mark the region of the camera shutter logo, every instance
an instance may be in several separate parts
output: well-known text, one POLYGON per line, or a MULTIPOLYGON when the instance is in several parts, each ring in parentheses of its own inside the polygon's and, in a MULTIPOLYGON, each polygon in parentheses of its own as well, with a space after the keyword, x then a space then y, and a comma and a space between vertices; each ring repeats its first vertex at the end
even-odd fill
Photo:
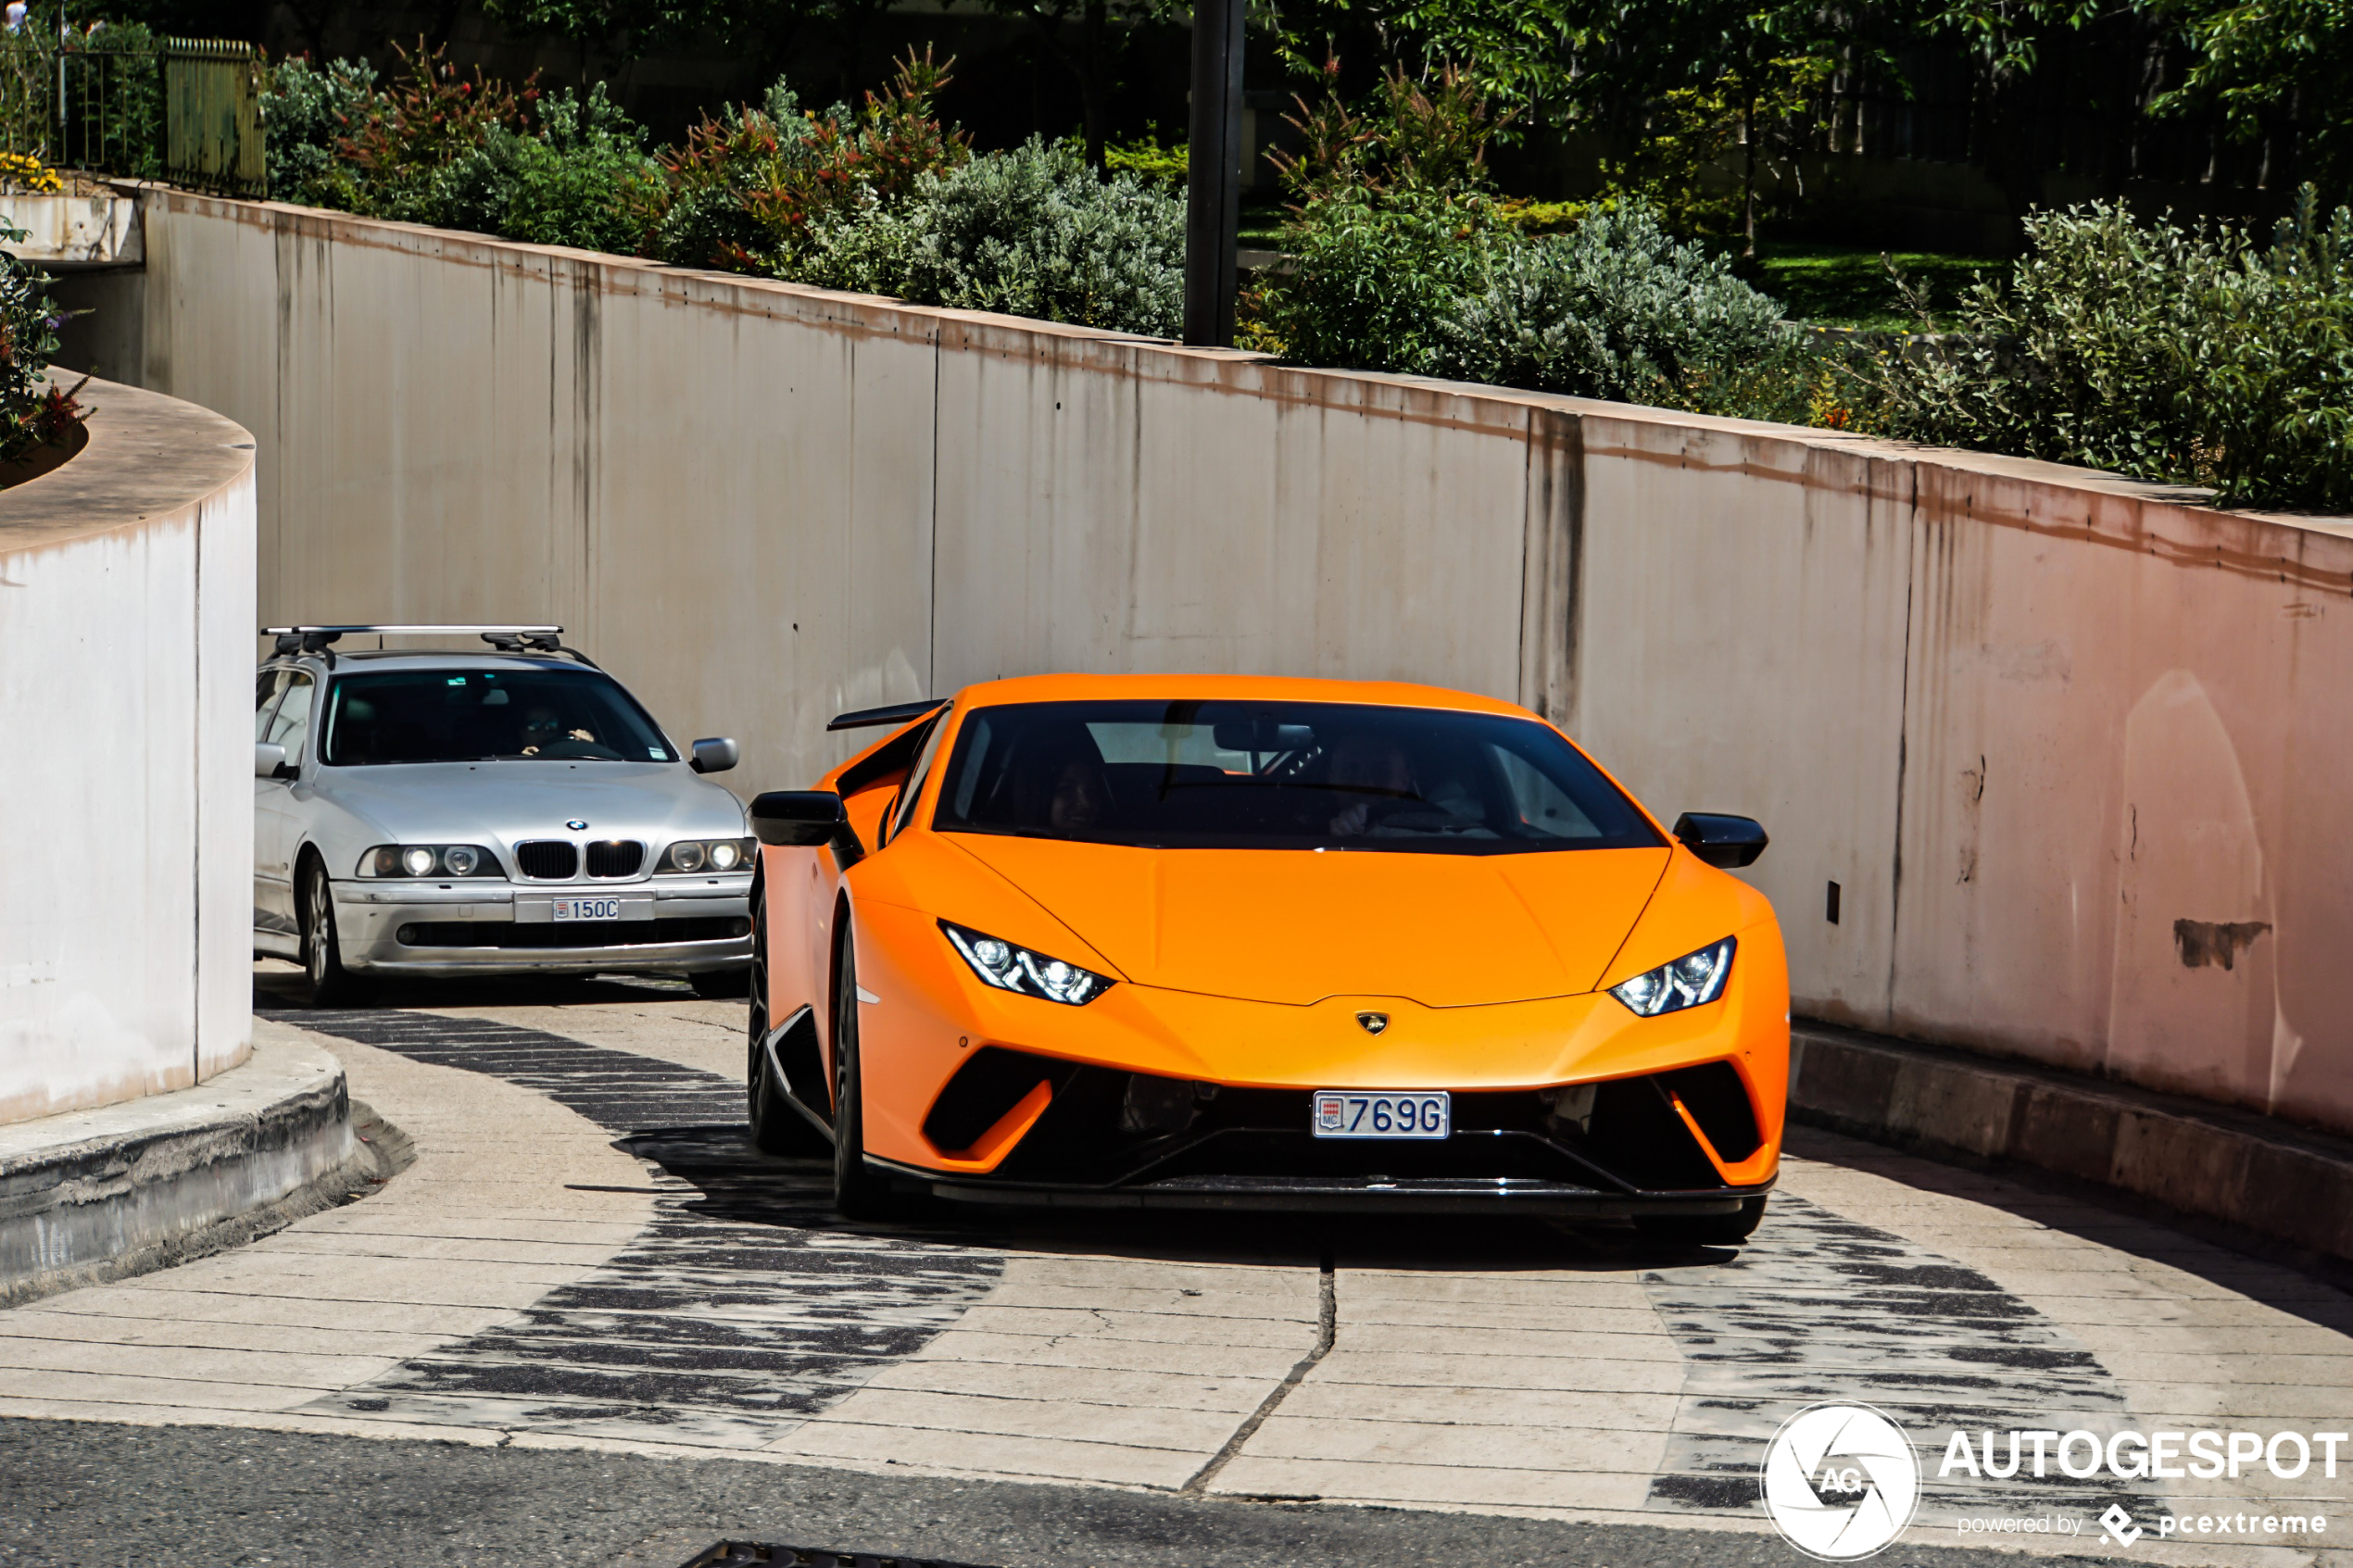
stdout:
POLYGON ((1902 1430, 1885 1415, 1869 1406, 1841 1403, 1808 1406, 1784 1423, 1768 1445, 1759 1481, 1766 1511, 1784 1537, 1802 1553, 1821 1561, 1846 1562, 1870 1556, 1894 1541, 1910 1523, 1919 1499, 1920 1472, 1917 1456, 1902 1430))

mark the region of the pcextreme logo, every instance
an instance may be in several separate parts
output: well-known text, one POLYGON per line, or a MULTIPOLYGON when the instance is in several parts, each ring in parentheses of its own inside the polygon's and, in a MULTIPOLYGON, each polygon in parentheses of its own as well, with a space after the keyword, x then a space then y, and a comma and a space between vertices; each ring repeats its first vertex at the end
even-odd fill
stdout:
POLYGON ((1782 1424, 1768 1445, 1759 1479, 1765 1510, 1785 1539, 1802 1553, 1820 1561, 1845 1562, 1869 1557, 1892 1543, 1910 1523, 1919 1503, 1921 1477, 1918 1458, 1902 1430, 1883 1413, 1867 1405, 1826 1402, 1803 1409, 1782 1424))

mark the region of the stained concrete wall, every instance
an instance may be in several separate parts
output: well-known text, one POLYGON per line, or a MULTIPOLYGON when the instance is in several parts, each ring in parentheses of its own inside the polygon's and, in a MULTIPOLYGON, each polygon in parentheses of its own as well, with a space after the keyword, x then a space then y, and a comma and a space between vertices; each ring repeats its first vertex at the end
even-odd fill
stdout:
POLYGON ((48 474, 0 492, 0 711, 7 725, 0 763, 6 849, 0 852, 0 1123, 15 1122, 190 1086, 245 1060, 250 1032, 251 770, 249 750, 255 508, 251 437, 218 414, 130 386, 94 382, 82 394, 93 410, 85 449, 48 474))
POLYGON ((1861 438, 1396 378, 1289 370, 1240 356, 255 204, 151 194, 145 358, 151 383, 244 420, 260 441, 260 602, 272 620, 556 619, 639 690, 674 734, 743 737, 742 790, 803 783, 845 752, 821 725, 838 709, 947 691, 975 678, 1060 668, 1240 671, 1419 679, 1516 698, 1559 719, 1655 807, 1754 812, 1775 836, 1753 877, 1782 911, 1799 1008, 1824 1018, 2136 1079, 2339 1126, 2353 1126, 2353 912, 2341 820, 2353 791, 2338 693, 2353 671, 2353 526, 2218 514, 2156 488, 2049 465, 1906 449, 1861 438))

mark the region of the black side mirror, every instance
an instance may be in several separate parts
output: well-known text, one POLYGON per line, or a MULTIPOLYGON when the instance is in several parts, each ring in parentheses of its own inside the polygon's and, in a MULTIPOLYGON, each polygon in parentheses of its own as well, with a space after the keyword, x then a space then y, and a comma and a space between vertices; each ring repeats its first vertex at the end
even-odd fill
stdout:
POLYGON ((1738 869, 1753 864, 1770 843, 1767 833, 1755 819, 1730 814, 1685 812, 1676 820, 1672 834, 1703 861, 1721 869, 1738 869))
POLYGON ((813 847, 826 845, 848 832, 846 814, 841 797, 831 791, 775 791, 760 794, 750 804, 749 818, 753 832, 762 844, 782 847, 813 847))
POLYGON ((689 764, 692 771, 699 774, 709 774, 731 770, 736 766, 740 759, 740 748, 736 739, 728 737, 697 739, 690 745, 689 764))

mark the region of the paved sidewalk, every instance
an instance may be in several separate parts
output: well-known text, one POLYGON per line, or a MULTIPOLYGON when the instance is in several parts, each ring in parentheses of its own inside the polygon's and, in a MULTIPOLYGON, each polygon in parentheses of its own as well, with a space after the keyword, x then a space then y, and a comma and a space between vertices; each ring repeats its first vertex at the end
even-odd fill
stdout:
MULTIPOLYGON (((1212 1499, 1302 1499, 1755 1533, 1755 1472, 1766 1437, 1791 1411, 1818 1399, 1868 1399, 1913 1431, 2198 1427, 2353 1429, 2353 1301, 2322 1283, 2085 1203, 1801 1128, 1766 1224, 1746 1249, 1674 1254, 1534 1224, 1283 1224, 1225 1219, 1076 1221, 956 1217, 931 1226, 850 1227, 825 1211, 821 1167, 761 1160, 740 1143, 739 1010, 675 994, 609 985, 410 1010, 314 1016, 362 1098, 415 1138, 418 1162, 379 1197, 305 1222, 241 1253, 0 1314, 0 1415, 420 1436, 489 1446, 686 1455, 995 1481, 1073 1483, 1212 1499)), ((2139 1518, 2202 1498, 2334 1510, 2353 1480, 2168 1482, 2167 1490, 1944 1481, 1924 1442, 1929 1481, 1912 1542, 1957 1544, 1963 1515, 2123 1504, 2139 1518)), ((2334 1556, 2303 1549, 2146 1538, 2132 1553, 2152 1562, 2304 1564, 2334 1556)))

